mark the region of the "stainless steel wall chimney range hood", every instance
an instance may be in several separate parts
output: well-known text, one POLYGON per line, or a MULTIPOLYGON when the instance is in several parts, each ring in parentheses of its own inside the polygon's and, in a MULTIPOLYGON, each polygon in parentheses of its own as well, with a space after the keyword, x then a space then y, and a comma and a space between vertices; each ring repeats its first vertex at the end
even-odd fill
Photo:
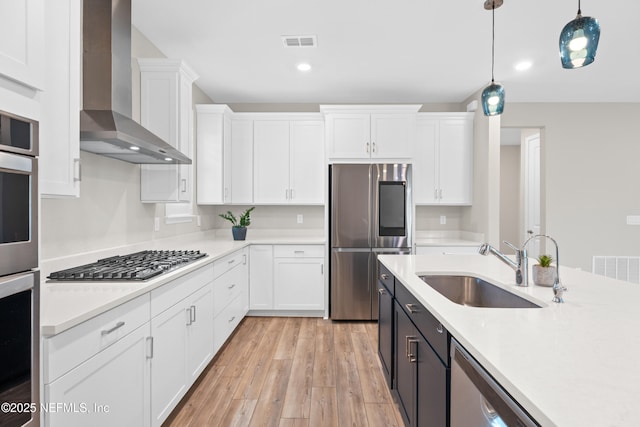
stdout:
POLYGON ((83 0, 83 109, 80 113, 80 146, 82 150, 137 164, 192 164, 191 160, 175 148, 130 118, 132 114, 131 27, 131 0, 83 0))

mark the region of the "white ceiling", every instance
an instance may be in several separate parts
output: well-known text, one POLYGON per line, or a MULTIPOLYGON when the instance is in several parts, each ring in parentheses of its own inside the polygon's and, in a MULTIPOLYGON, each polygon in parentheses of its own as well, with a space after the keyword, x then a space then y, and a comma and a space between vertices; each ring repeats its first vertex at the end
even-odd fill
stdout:
MULTIPOLYGON (((423 103, 460 102, 489 83, 491 75, 491 12, 484 10, 481 0, 133 0, 133 24, 168 57, 184 59, 200 76, 197 83, 216 103, 423 103), (317 35, 317 48, 285 49, 281 40, 282 35, 317 35), (295 64, 308 61, 314 69, 306 73, 297 72, 295 64)), ((565 70, 561 68, 558 52, 558 37, 562 27, 576 15, 577 0, 507 0, 496 12, 496 80, 505 86, 507 102, 640 102, 640 39, 637 28, 640 6, 639 0, 618 0, 614 2, 587 0, 582 2, 583 15, 597 17, 601 26, 601 36, 596 61, 583 69, 565 70), (515 63, 525 59, 534 62, 531 69, 520 73, 513 68, 515 63)))

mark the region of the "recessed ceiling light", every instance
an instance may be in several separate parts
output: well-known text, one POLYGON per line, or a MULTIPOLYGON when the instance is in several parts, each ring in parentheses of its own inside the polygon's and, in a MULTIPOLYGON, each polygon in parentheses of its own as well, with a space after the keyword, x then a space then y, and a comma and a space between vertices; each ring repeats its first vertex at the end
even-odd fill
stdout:
POLYGON ((520 62, 515 64, 514 68, 519 71, 523 71, 527 70, 532 67, 532 62, 530 61, 522 61, 520 62))
POLYGON ((163 160, 170 162, 171 161, 173 161, 173 159, 169 157, 167 157, 163 160))
POLYGON ((135 146, 131 146, 130 149, 135 151, 139 151, 140 149, 139 147, 135 146))
POLYGON ((302 72, 306 72, 311 70, 311 65, 307 63, 301 63, 297 65, 297 69, 302 72))

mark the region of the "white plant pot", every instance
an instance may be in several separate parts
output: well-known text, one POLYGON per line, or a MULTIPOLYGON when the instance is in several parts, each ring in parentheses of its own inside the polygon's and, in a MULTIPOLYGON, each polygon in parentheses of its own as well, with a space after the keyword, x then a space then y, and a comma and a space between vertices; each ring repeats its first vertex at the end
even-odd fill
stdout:
POLYGON ((556 269, 554 266, 550 267, 543 267, 539 265, 534 265, 532 268, 532 273, 534 284, 541 286, 551 287, 554 283, 556 276, 556 269))

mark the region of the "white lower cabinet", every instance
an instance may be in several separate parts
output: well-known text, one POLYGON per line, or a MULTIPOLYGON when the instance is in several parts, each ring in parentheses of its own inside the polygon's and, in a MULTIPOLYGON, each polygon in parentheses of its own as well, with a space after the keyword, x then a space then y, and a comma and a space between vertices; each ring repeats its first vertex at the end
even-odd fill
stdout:
POLYGON ((274 310, 324 310, 324 250, 322 246, 285 246, 275 246, 274 253, 274 310))
POLYGON ((149 324, 147 323, 122 339, 53 382, 45 386, 45 400, 44 421, 45 425, 66 427, 79 426, 105 427, 118 426, 149 426, 150 376, 150 361, 148 352, 149 324))
POLYGON ((151 350, 149 316, 149 295, 143 295, 57 335, 43 339, 43 363, 42 380, 44 384, 42 419, 45 426, 103 426, 108 427, 116 425, 150 426, 150 384, 151 350))
POLYGON ((255 312, 268 311, 294 312, 307 311, 320 311, 325 309, 324 245, 251 245, 250 280, 250 309, 255 312))
POLYGON ((249 284, 250 288, 249 295, 249 310, 269 310, 273 309, 273 245, 250 245, 250 271, 249 284))
POLYGON ((153 341, 153 352, 151 362, 151 426, 159 426, 166 419, 213 357, 213 287, 214 267, 209 265, 188 274, 151 292, 151 333, 153 341))
POLYGON ((248 311, 248 249, 244 248, 214 263, 214 267, 220 274, 213 282, 214 299, 213 322, 213 340, 214 354, 218 351, 233 332, 248 311))

